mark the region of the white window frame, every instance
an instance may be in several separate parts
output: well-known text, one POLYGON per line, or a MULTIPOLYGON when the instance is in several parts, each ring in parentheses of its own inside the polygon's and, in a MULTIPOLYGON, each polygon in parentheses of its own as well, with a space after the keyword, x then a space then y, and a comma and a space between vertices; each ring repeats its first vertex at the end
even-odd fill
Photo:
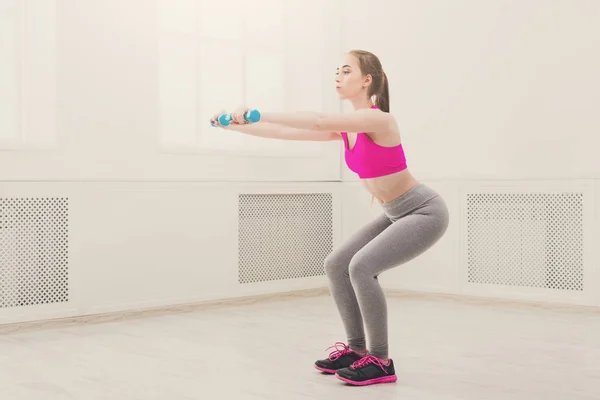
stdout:
MULTIPOLYGON (((225 131, 221 129, 210 127, 208 119, 204 121, 199 120, 200 112, 199 108, 200 102, 198 82, 199 78, 197 66, 199 62, 198 48, 203 43, 211 44, 222 43, 233 51, 240 51, 243 71, 242 86, 242 103, 251 107, 255 105, 247 103, 248 96, 246 79, 248 54, 256 49, 285 53, 286 42, 280 45, 248 43, 243 39, 249 30, 243 19, 240 25, 241 37, 235 39, 201 34, 200 19, 200 2, 213 0, 184 0, 190 8, 195 6, 194 11, 196 16, 194 28, 188 27, 178 31, 162 27, 160 19, 161 8, 159 5, 159 40, 169 36, 173 37, 178 36, 195 42, 196 78, 195 82, 196 87, 195 98, 195 111, 194 118, 195 122, 194 143, 177 145, 177 144, 163 142, 160 131, 158 137, 160 152, 174 154, 217 154, 250 157, 267 157, 318 158, 331 153, 331 146, 326 142, 290 142, 277 140, 282 146, 278 148, 274 143, 275 139, 265 139, 247 136, 250 141, 266 141, 262 146, 244 146, 249 142, 242 140, 239 145, 229 146, 225 143, 211 142, 205 135, 207 130, 214 129, 216 134, 233 135, 244 137, 245 134, 233 131, 225 131)), ((245 7, 254 7, 253 2, 238 0, 245 7)), ((167 7, 176 5, 172 0, 162 0, 167 7)), ((291 0, 280 0, 285 15, 285 3, 291 0)), ((316 93, 315 96, 322 96, 322 93, 316 93)), ((285 110, 285 92, 283 96, 285 110)), ((219 107, 218 102, 214 107, 219 107)))

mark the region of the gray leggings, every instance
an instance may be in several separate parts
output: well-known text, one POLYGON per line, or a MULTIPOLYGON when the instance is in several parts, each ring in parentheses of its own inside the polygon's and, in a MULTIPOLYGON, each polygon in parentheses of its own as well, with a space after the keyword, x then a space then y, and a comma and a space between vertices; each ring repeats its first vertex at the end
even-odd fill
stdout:
POLYGON ((366 344, 363 319, 369 336, 369 352, 376 357, 384 358, 388 357, 387 303, 377 278, 382 272, 405 263, 425 252, 443 236, 449 224, 449 213, 445 202, 435 191, 423 184, 419 184, 391 202, 382 204, 383 214, 369 223, 351 236, 328 256, 325 261, 325 271, 329 280, 330 290, 343 322, 349 345, 353 350, 366 350, 366 344))

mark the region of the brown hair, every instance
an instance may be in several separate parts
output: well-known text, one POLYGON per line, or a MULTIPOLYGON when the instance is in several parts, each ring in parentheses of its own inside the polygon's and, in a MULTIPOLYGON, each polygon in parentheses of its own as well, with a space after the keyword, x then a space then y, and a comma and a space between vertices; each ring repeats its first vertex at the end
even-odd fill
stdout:
POLYGON ((359 67, 364 75, 371 75, 372 79, 372 84, 370 85, 368 93, 369 97, 376 97, 375 103, 380 110, 389 113, 390 108, 388 79, 383 69, 379 58, 372 53, 364 50, 352 50, 348 52, 359 60, 359 67))

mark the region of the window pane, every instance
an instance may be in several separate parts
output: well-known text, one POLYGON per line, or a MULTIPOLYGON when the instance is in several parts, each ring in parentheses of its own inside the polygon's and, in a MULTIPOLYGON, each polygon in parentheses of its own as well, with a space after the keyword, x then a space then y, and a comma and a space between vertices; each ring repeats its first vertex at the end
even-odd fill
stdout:
POLYGON ((198 0, 158 0, 158 18, 160 30, 164 33, 176 33, 194 35, 196 34, 198 8, 197 6, 198 0))
MULTIPOLYGON (((201 37, 228 40, 240 40, 242 37, 242 25, 243 4, 247 1, 241 0, 200 0, 199 7, 199 33, 201 37)), ((244 14, 244 18, 249 17, 244 14)))
POLYGON ((198 77, 199 109, 198 113, 199 118, 201 142, 206 145, 229 148, 238 147, 240 136, 238 132, 228 132, 211 127, 209 121, 214 114, 223 110, 230 112, 243 105, 244 78, 243 73, 243 56, 240 50, 222 46, 219 42, 205 40, 199 44, 197 73, 198 77))
MULTIPOLYGON (((247 106, 255 109, 274 112, 286 111, 285 87, 284 83, 285 59, 283 52, 280 50, 270 51, 248 47, 246 55, 246 68, 245 72, 246 86, 246 98, 247 106)), ((270 139, 271 140, 247 135, 244 139, 245 146, 253 148, 279 148, 287 144, 286 142, 270 139)))
POLYGON ((55 1, 47 0, 28 0, 20 3, 21 36, 19 40, 20 46, 21 100, 21 127, 22 135, 27 144, 33 146, 54 144, 57 138, 56 131, 56 90, 57 81, 56 66, 56 33, 57 29, 55 1))
POLYGON ((173 145, 196 145, 196 106, 197 102, 196 95, 196 42, 193 38, 185 39, 180 36, 163 35, 160 41, 159 74, 160 139, 162 143, 173 145))
MULTIPOLYGON (((284 40, 284 28, 283 24, 284 12, 282 0, 255 0, 245 2, 244 20, 245 34, 244 39, 247 45, 255 47, 262 46, 269 48, 283 48, 284 40)), ((308 25, 305 29, 311 29, 308 25)))
POLYGON ((336 5, 334 1, 310 0, 303 0, 301 1, 289 1, 285 3, 284 15, 285 43, 286 47, 299 48, 301 53, 305 53, 305 58, 315 58, 309 53, 313 49, 331 48, 330 43, 335 41, 339 41, 341 34, 338 20, 341 18, 339 9, 335 9, 336 5))
POLYGON ((294 49, 288 49, 286 57, 286 66, 285 93, 287 101, 287 106, 290 111, 324 111, 324 91, 328 91, 335 95, 335 77, 334 72, 335 65, 324 65, 322 53, 321 49, 313 49, 313 52, 309 55, 305 52, 294 51, 294 49))
POLYGON ((279 51, 273 51, 253 50, 246 53, 246 69, 245 73, 246 85, 246 97, 247 105, 254 108, 263 109, 273 111, 282 111, 286 110, 285 103, 285 83, 284 79, 285 67, 285 58, 283 52, 279 51))
MULTIPOLYGON (((16 28, 15 18, 6 15, 0 14, 0 119, 0 140, 15 139, 19 136, 19 87, 18 58, 16 28)), ((5 0, 0 0, 0 4, 5 3, 5 0)))
POLYGON ((0 0, 0 12, 12 11, 16 8, 17 2, 17 0, 0 0))

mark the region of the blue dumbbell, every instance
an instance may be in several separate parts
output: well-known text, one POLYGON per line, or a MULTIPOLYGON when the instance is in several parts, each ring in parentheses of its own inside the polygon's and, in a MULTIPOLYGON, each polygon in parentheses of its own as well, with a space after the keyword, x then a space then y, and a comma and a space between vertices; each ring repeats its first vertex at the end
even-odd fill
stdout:
MULTIPOLYGON (((261 117, 261 115, 259 111, 254 109, 247 111, 244 116, 245 120, 249 122, 250 123, 254 123, 259 121, 261 117)), ((227 126, 231 123, 232 119, 231 114, 222 114, 218 117, 218 121, 221 126, 227 126)))

